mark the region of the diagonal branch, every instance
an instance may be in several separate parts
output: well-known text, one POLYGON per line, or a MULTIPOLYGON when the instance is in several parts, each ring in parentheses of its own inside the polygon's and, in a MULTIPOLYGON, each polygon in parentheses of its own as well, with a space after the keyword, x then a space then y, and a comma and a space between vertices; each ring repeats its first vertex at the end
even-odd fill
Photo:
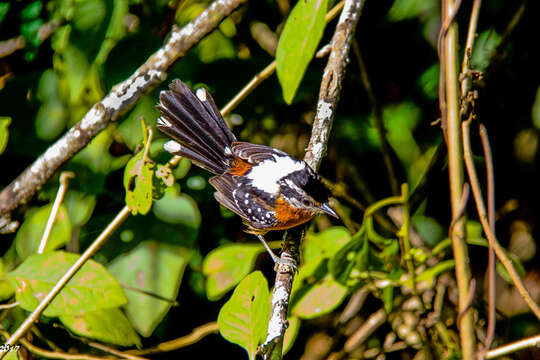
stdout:
POLYGON ((166 43, 127 79, 113 87, 109 93, 89 110, 80 122, 75 125, 51 146, 39 158, 0 193, 0 215, 1 223, 8 223, 10 213, 20 205, 30 199, 62 165, 88 144, 94 137, 110 123, 118 119, 121 114, 132 108, 137 101, 147 92, 166 79, 166 72, 173 63, 183 56, 206 35, 217 27, 222 20, 241 4, 248 0, 216 0, 195 19, 181 29, 173 28, 166 43))
MULTIPOLYGON (((331 50, 328 62, 324 71, 320 89, 318 104, 309 144, 304 159, 314 170, 318 170, 323 157, 326 152, 327 144, 339 99, 351 44, 355 30, 364 2, 363 0, 346 0, 331 42, 331 50)), ((266 340, 262 347, 265 359, 281 359, 281 352, 284 334, 287 327, 287 316, 290 294, 294 277, 294 268, 290 264, 282 263, 277 266, 275 283, 271 303, 271 317, 269 321, 267 336, 266 340)), ((281 258, 298 264, 298 245, 303 233, 303 229, 296 229, 288 232, 282 248, 281 258)))

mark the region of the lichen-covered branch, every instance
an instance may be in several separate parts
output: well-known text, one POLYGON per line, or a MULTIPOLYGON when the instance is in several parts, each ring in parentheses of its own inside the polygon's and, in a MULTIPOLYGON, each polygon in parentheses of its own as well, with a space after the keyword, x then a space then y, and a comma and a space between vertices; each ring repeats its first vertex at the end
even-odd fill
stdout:
POLYGON ((218 26, 220 22, 241 4, 248 0, 216 0, 203 12, 195 19, 182 28, 173 28, 166 43, 127 79, 113 87, 107 95, 90 109, 79 123, 75 125, 63 136, 52 145, 39 158, 0 193, 0 221, 5 225, 9 225, 10 212, 33 196, 58 169, 62 165, 88 144, 93 138, 111 122, 117 120, 121 114, 132 108, 137 101, 147 92, 166 79, 167 69, 177 60, 183 56, 206 35, 218 26))
MULTIPOLYGON (((360 0, 346 0, 331 42, 331 51, 322 79, 318 103, 310 140, 304 160, 315 170, 317 170, 326 151, 329 136, 339 99, 341 89, 349 54, 349 50, 364 1, 360 0)), ((271 303, 271 315, 268 328, 267 337, 262 349, 266 359, 281 359, 281 347, 285 331, 287 327, 287 316, 290 294, 294 277, 295 268, 287 263, 282 263, 277 266, 275 283, 271 303)), ((296 263, 298 258, 298 244, 303 232, 302 228, 288 232, 282 248, 281 258, 296 263)))

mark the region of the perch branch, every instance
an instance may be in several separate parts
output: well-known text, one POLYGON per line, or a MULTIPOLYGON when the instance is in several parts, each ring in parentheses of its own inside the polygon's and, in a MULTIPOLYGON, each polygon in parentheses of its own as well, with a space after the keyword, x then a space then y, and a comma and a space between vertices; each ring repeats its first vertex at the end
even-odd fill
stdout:
MULTIPOLYGON (((349 54, 349 50, 364 1, 360 0, 346 0, 333 36, 331 41, 332 47, 326 67, 323 74, 316 113, 311 136, 304 159, 316 172, 325 153, 331 128, 338 102, 349 54)), ((282 263, 277 266, 275 283, 271 303, 271 314, 268 327, 267 337, 261 349, 266 359, 275 358, 280 359, 283 339, 287 325, 287 316, 290 294, 294 277, 294 267, 288 264, 282 263)), ((296 229, 287 233, 282 249, 281 258, 287 261, 292 261, 296 265, 298 257, 298 244, 303 231, 296 229)))
POLYGON ((469 286, 471 278, 465 228, 466 220, 466 214, 460 210, 464 182, 463 175, 463 157, 461 133, 461 119, 459 109, 457 55, 457 24, 453 21, 459 5, 459 0, 442 0, 442 25, 440 42, 441 58, 441 72, 444 76, 444 99, 439 100, 445 104, 441 108, 442 118, 446 120, 446 137, 447 141, 451 207, 452 211, 452 224, 451 235, 458 291, 459 324, 458 325, 463 359, 468 360, 475 359, 476 342, 475 338, 473 312, 469 306, 470 290, 469 286))
POLYGON ((117 120, 121 114, 132 108, 137 101, 147 92, 166 79, 167 69, 177 60, 183 56, 207 34, 217 27, 222 20, 241 4, 248 0, 216 0, 195 19, 181 29, 173 28, 166 43, 127 79, 113 87, 109 93, 89 110, 79 123, 75 125, 63 136, 52 145, 39 158, 0 193, 0 217, 5 219, 10 217, 10 212, 33 196, 57 170, 62 165, 88 144, 93 138, 111 122, 117 120))
POLYGON ((105 242, 110 236, 129 216, 131 212, 127 205, 124 207, 108 226, 104 230, 59 280, 47 294, 40 303, 9 338, 4 347, 0 348, 0 360, 5 356, 9 348, 19 341, 22 337, 38 319, 41 314, 53 300, 67 283, 76 273, 95 253, 105 242))

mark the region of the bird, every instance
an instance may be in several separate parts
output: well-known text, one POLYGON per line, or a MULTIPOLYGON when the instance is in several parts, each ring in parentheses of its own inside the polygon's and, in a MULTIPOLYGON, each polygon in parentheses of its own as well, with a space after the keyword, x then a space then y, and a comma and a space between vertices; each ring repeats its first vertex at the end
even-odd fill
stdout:
POLYGON ((194 164, 215 175, 208 180, 215 189, 214 197, 221 204, 241 217, 246 227, 246 232, 257 236, 276 264, 287 262, 274 254, 263 237, 268 232, 274 230, 285 230, 307 222, 318 214, 324 213, 337 218, 339 217, 329 203, 329 192, 318 175, 305 161, 299 160, 281 150, 268 146, 238 141, 228 127, 209 92, 203 87, 197 89, 195 93, 182 80, 176 79, 171 82, 168 90, 160 91, 158 108, 160 115, 156 123, 157 128, 172 139, 164 144, 164 149, 169 153, 190 159, 194 164))

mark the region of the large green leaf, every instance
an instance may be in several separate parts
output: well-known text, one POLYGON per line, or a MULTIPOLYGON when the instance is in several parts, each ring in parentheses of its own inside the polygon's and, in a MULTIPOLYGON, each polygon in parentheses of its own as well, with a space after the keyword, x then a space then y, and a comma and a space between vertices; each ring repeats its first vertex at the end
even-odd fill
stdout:
POLYGON ((269 317, 270 307, 270 296, 267 281, 261 272, 257 271, 252 273, 239 283, 228 302, 224 304, 220 311, 218 318, 218 326, 220 334, 227 340, 244 348, 248 353, 250 360, 254 360, 258 345, 265 336, 269 317))
MULTIPOLYGON (((75 315, 90 311, 121 306, 127 303, 126 296, 118 283, 102 265, 90 259, 74 276, 54 299, 44 312, 45 316, 75 315)), ((12 281, 16 289, 16 298, 22 308, 29 311, 33 310, 65 273, 76 261, 79 255, 59 251, 30 256, 19 266, 5 276, 12 281)))
MULTIPOLYGON (((142 243, 130 252, 115 259, 108 267, 109 271, 122 283, 157 295, 167 299, 176 299, 185 268, 191 256, 191 251, 181 247, 157 243, 152 241, 142 243)), ((146 337, 151 335, 153 331, 169 310, 171 306, 171 302, 161 299, 127 288, 125 292, 129 301, 125 308, 128 317, 139 333, 146 337)))
POLYGON ((122 346, 141 345, 139 337, 126 317, 119 308, 109 308, 84 313, 77 315, 63 315, 59 318, 62 323, 75 334, 113 344, 122 346))
POLYGON ((303 255, 304 263, 313 262, 320 258, 330 258, 346 243, 351 239, 351 233, 344 227, 335 226, 316 234, 310 233, 308 234, 303 242, 303 255))
POLYGON ((197 229, 200 225, 201 221, 201 217, 196 203, 189 195, 180 193, 179 189, 176 187, 170 187, 166 189, 163 197, 154 203, 153 210, 154 215, 161 220, 167 223, 174 224, 181 224, 197 229))
POLYGON ((73 190, 69 190, 65 197, 64 203, 66 208, 73 227, 79 227, 85 224, 90 218, 94 210, 96 203, 96 195, 87 194, 77 191, 73 190))
MULTIPOLYGON (((39 247, 44 230, 52 209, 52 203, 51 204, 29 211, 26 216, 24 221, 15 238, 15 243, 17 254, 23 259, 36 253, 39 247)), ((66 211, 65 206, 61 205, 45 249, 45 252, 54 250, 64 245, 69 241, 71 234, 71 223, 66 211)))
POLYGON ((153 198, 152 191, 154 168, 154 163, 148 160, 146 161, 143 160, 143 153, 142 151, 130 159, 125 168, 124 173, 124 185, 126 192, 125 200, 126 204, 130 209, 133 215, 135 215, 139 213, 143 215, 149 212, 152 206, 153 198))
POLYGON ((331 276, 327 276, 317 283, 304 294, 301 299, 295 301, 294 306, 292 310, 292 314, 303 319, 308 319, 315 318, 330 312, 340 305, 347 294, 347 288, 337 282, 336 282, 331 276))
POLYGON ((291 12, 288 18, 280 38, 276 52, 277 70, 277 75, 282 88, 284 100, 290 105, 303 77, 309 63, 314 55, 325 28, 325 18, 328 0, 303 0, 298 2, 291 12))
POLYGON ((210 252, 203 261, 203 273, 207 276, 206 285, 206 291, 208 299, 212 300, 216 300, 220 298, 224 295, 246 276, 252 270, 258 255, 264 250, 260 245, 248 244, 233 244, 220 247, 210 252))

